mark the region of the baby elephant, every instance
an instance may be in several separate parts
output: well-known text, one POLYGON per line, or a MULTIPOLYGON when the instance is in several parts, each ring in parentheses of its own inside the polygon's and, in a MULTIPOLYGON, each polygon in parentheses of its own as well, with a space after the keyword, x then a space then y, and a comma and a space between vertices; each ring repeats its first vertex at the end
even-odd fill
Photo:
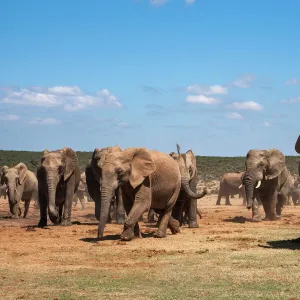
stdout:
POLYGON ((10 169, 6 166, 2 167, 1 172, 1 183, 6 184, 8 192, 8 199, 11 213, 13 218, 18 218, 21 214, 21 210, 19 206, 20 200, 25 201, 24 219, 26 217, 28 212, 31 199, 38 201, 38 182, 36 177, 34 173, 28 170, 27 167, 24 163, 20 163, 10 169))

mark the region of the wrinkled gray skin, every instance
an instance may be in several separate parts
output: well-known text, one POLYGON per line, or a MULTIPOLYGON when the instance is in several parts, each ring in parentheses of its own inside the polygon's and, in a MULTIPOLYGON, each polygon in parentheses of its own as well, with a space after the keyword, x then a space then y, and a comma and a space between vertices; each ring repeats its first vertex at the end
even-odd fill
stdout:
MULTIPOLYGON (((95 203, 95 217, 100 221, 101 197, 101 189, 100 191, 101 184, 101 180, 102 168, 106 158, 109 154, 122 151, 118 145, 113 147, 108 147, 100 149, 96 148, 93 153, 92 158, 85 170, 87 187, 89 193, 91 197, 95 203)), ((122 195, 120 187, 116 187, 116 191, 114 193, 114 197, 112 196, 110 204, 110 211, 108 219, 109 224, 115 216, 116 224, 124 224, 125 218, 125 211, 123 203, 122 195)))
POLYGON ((2 184, 4 185, 0 185, 0 197, 3 197, 5 200, 7 197, 7 188, 6 184, 2 184))
POLYGON ((1 183, 6 184, 8 193, 8 199, 11 215, 12 213, 12 218, 18 218, 21 214, 21 210, 19 206, 21 200, 25 202, 24 219, 27 216, 31 199, 37 200, 38 196, 38 182, 36 177, 34 173, 28 170, 27 166, 23 163, 20 163, 10 169, 6 166, 2 167, 1 172, 1 183))
POLYGON ((243 179, 243 184, 245 185, 245 189, 248 209, 252 208, 252 221, 261 221, 258 209, 258 201, 254 198, 259 198, 262 203, 265 213, 265 220, 275 220, 281 217, 282 208, 285 202, 285 197, 284 186, 287 182, 289 174, 290 174, 285 164, 285 157, 278 149, 272 149, 268 150, 251 150, 247 153, 246 160, 246 170, 243 179), (261 183, 258 188, 259 182, 261 183), (283 193, 280 193, 282 189, 283 193))
POLYGON ((197 220, 197 200, 203 197, 207 194, 207 190, 205 188, 202 193, 197 194, 198 172, 197 174, 196 158, 192 150, 189 150, 185 153, 180 153, 180 147, 181 146, 177 145, 177 149, 178 153, 171 152, 169 155, 177 162, 180 170, 181 176, 181 190, 175 205, 172 212, 172 217, 179 221, 181 226, 184 222, 184 212, 186 215, 188 220, 188 224, 189 228, 195 228, 199 227, 197 220))
POLYGON ((245 190, 244 186, 240 187, 242 184, 242 177, 244 174, 244 172, 229 172, 231 173, 226 173, 221 177, 219 190, 216 205, 220 205, 221 199, 223 197, 227 198, 226 199, 225 205, 231 205, 229 197, 230 195, 237 194, 241 195, 243 199, 243 205, 247 206, 246 205, 246 199, 245 190))
POLYGON ((37 173, 39 188, 40 216, 40 220, 38 226, 41 227, 47 226, 47 209, 51 222, 57 225, 67 226, 71 225, 72 202, 78 187, 80 179, 80 171, 76 153, 70 148, 64 148, 59 150, 49 152, 48 150, 45 150, 41 159, 41 166, 38 168, 37 173))
POLYGON ((122 151, 108 154, 102 167, 101 182, 101 201, 100 218, 98 230, 98 238, 102 238, 109 211, 111 200, 118 186, 121 186, 124 206, 127 214, 124 224, 124 228, 120 238, 123 240, 130 240, 137 236, 141 237, 139 230, 138 221, 139 217, 145 212, 151 208, 160 212, 161 217, 158 229, 154 234, 155 237, 162 238, 166 237, 166 231, 168 226, 174 235, 179 232, 179 222, 171 217, 171 213, 180 191, 181 185, 181 176, 177 162, 168 155, 161 152, 144 148, 129 148, 122 151))
POLYGON ((292 190, 297 186, 297 182, 296 182, 294 177, 289 171, 287 180, 280 192, 280 193, 284 199, 284 205, 293 205, 292 196, 292 190))

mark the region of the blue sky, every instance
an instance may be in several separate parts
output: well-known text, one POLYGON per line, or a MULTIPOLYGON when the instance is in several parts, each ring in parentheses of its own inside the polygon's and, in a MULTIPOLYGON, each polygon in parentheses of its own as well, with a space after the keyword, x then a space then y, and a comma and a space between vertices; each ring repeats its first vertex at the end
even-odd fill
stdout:
POLYGON ((296 155, 294 144, 300 132, 299 116, 300 112, 300 1, 258 0, 247 1, 227 0, 100 0, 79 1, 0 0, 0 103, 1 149, 32 150, 56 149, 66 146, 83 151, 91 151, 95 148, 119 144, 122 148, 133 147, 144 147, 169 152, 176 150, 176 142, 181 145, 182 150, 192 149, 197 155, 226 156, 244 156, 249 149, 277 148, 287 155, 296 155))

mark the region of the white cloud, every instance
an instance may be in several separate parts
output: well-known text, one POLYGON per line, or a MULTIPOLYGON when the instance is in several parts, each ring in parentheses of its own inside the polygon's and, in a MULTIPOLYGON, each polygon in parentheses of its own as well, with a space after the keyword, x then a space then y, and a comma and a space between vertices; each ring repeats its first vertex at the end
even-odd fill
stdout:
POLYGON ((300 85, 300 80, 296 78, 292 78, 290 79, 285 81, 285 85, 300 85))
POLYGON ((159 6, 163 5, 169 1, 170 0, 150 0, 150 4, 155 6, 159 6))
POLYGON ((208 104, 208 105, 212 104, 216 104, 221 102, 220 100, 212 97, 208 97, 204 95, 189 95, 188 97, 187 95, 186 102, 189 103, 193 103, 208 104))
POLYGON ((247 101, 245 102, 236 102, 232 103, 232 107, 235 109, 246 110, 251 110, 258 111, 263 110, 263 106, 253 101, 247 101))
POLYGON ((7 121, 16 121, 20 119, 21 118, 17 115, 8 115, 4 116, 0 116, 0 120, 7 121))
POLYGON ((49 93, 65 95, 80 95, 82 93, 79 87, 75 86, 54 86, 56 87, 51 87, 47 90, 49 90, 49 93))
POLYGON ((120 123, 118 123, 117 126, 121 127, 125 128, 123 127, 127 127, 130 125, 128 123, 122 122, 120 123))
POLYGON ((233 113, 229 113, 225 116, 229 119, 236 119, 234 120, 244 119, 242 115, 236 112, 231 112, 233 113))
POLYGON ((191 4, 195 3, 196 0, 185 0, 186 4, 191 4))
POLYGON ((106 107, 121 108, 123 107, 115 95, 112 94, 109 90, 105 89, 100 90, 92 95, 83 93, 79 87, 75 86, 57 86, 45 88, 36 86, 31 88, 17 90, 9 89, 4 89, 4 96, 1 102, 11 104, 26 105, 48 107, 63 106, 66 111, 73 111, 83 109, 90 107, 106 107))
POLYGON ((195 84, 188 87, 186 88, 187 92, 199 94, 210 95, 224 94, 228 94, 228 88, 220 85, 202 86, 195 84))
POLYGON ((255 80, 255 76, 252 74, 247 74, 243 76, 242 77, 235 80, 234 80, 232 84, 237 87, 242 88, 249 88, 254 81, 255 80))
POLYGON ((264 124, 265 127, 270 127, 272 125, 267 121, 265 121, 264 124))
POLYGON ((290 104, 296 103, 300 103, 300 97, 296 97, 294 98, 290 98, 286 100, 282 100, 279 102, 283 103, 290 104))
POLYGON ((44 125, 56 125, 61 124, 61 121, 58 120, 53 118, 35 118, 35 119, 29 122, 29 124, 44 125))

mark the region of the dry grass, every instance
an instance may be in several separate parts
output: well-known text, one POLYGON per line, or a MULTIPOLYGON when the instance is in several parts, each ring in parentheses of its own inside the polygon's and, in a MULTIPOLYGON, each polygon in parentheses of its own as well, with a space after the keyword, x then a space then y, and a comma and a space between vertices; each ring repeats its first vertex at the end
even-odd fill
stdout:
POLYGON ((300 257, 298 251, 300 244, 285 240, 298 238, 300 234, 299 207, 285 207, 282 220, 274 222, 253 223, 249 221, 251 213, 241 205, 243 199, 232 199, 233 207, 215 206, 216 196, 207 196, 200 202, 203 213, 199 229, 182 228, 181 233, 173 236, 169 233, 167 239, 155 239, 150 235, 154 228, 148 224, 143 224, 144 238, 122 243, 118 235, 122 229, 121 225, 107 224, 105 232, 106 239, 99 243, 95 242, 97 224, 93 216, 93 204, 88 202, 88 207, 85 211, 77 210, 73 211, 73 221, 81 222, 70 227, 50 226, 46 229, 27 227, 38 223, 38 212, 31 207, 28 219, 12 220, 8 218, 8 205, 5 200, 0 200, 0 299, 114 299, 119 296, 125 299, 299 299, 300 257))

